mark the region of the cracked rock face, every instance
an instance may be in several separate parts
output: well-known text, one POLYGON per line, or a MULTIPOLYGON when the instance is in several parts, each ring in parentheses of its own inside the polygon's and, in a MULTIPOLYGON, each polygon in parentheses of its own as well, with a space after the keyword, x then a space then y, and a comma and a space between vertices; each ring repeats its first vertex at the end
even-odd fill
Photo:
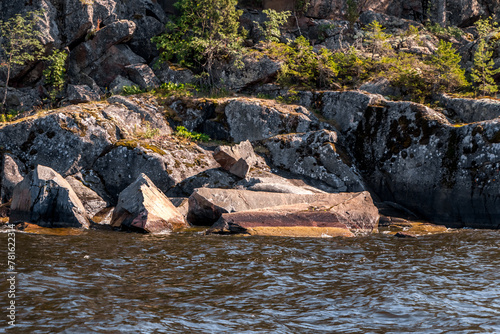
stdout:
POLYGON ((32 223, 46 227, 78 227, 89 228, 89 223, 84 206, 68 182, 59 174, 52 169, 44 166, 39 165, 20 183, 14 189, 10 220, 11 223, 25 222, 32 223))

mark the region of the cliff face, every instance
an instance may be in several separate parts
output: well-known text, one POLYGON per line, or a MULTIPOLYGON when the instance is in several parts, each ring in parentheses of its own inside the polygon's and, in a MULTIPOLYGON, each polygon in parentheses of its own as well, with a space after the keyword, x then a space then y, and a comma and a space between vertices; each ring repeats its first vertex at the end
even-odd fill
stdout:
MULTIPOLYGON (((406 19, 421 21, 428 18, 439 23, 442 17, 447 17, 447 24, 465 27, 470 25, 480 17, 495 16, 500 6, 500 0, 444 0, 440 1, 428 0, 383 0, 379 1, 369 0, 358 1, 361 11, 371 10, 406 19)), ((345 14, 347 6, 347 0, 311 0, 306 16, 316 19, 342 19, 345 14)), ((265 0, 262 5, 266 8, 271 8, 277 10, 293 10, 294 0, 265 0)))

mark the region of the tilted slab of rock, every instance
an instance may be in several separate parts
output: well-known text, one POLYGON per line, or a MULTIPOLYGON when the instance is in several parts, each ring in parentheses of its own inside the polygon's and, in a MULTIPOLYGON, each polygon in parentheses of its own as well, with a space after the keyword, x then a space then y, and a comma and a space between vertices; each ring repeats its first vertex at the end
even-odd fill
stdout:
POLYGON ((72 176, 69 176, 65 178, 68 182, 81 201, 89 217, 93 217, 97 213, 108 206, 107 202, 94 191, 85 185, 78 179, 72 176))
POLYGON ((25 222, 32 223, 47 227, 78 227, 89 228, 89 222, 83 205, 67 181, 60 175, 51 168, 39 165, 20 183, 15 187, 12 201, 10 223, 25 222))
POLYGON ((276 193, 255 191, 228 189, 200 188, 195 190, 189 198, 189 209, 187 218, 190 223, 197 225, 211 225, 219 219, 223 213, 227 213, 245 211, 293 204, 304 203, 324 202, 333 203, 339 203, 339 199, 338 194, 321 193, 311 194, 276 193))
POLYGON ((237 145, 233 146, 220 146, 216 148, 213 154, 214 159, 220 164, 222 168, 237 176, 244 179, 247 175, 251 167, 256 163, 257 159, 253 150, 252 144, 248 141, 244 141, 237 145))
POLYGON ((22 171, 20 169, 21 163, 13 156, 11 154, 5 153, 0 161, 2 168, 1 172, 0 191, 0 203, 5 203, 9 202, 12 198, 14 187, 19 183, 23 181, 24 177, 22 171))
POLYGON ((262 235, 307 236, 353 236, 350 231, 367 233, 376 232, 379 218, 379 214, 368 192, 348 193, 329 194, 328 199, 316 202, 300 203, 282 206, 230 213, 223 213, 221 218, 212 226, 209 233, 244 233, 262 235))
POLYGON ((320 180, 333 187, 337 192, 348 191, 360 191, 365 190, 364 183, 356 168, 353 164, 350 157, 342 146, 338 145, 337 133, 332 131, 324 130, 311 132, 303 134, 295 134, 279 135, 263 141, 263 145, 269 150, 269 156, 271 161, 274 166, 297 174, 320 180))
POLYGON ((133 227, 151 233, 160 233, 176 231, 189 227, 183 216, 164 194, 159 190, 145 174, 141 174, 134 183, 133 183, 120 194, 117 205, 112 215, 111 225, 115 227, 133 227))

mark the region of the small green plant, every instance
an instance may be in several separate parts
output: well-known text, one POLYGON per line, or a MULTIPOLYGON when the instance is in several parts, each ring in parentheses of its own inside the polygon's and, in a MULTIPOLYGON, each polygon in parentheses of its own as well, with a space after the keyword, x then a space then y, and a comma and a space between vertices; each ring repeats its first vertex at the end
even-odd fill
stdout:
POLYGON ((491 33, 498 32, 499 28, 498 23, 494 21, 492 17, 490 16, 489 18, 483 19, 478 20, 475 24, 478 34, 480 38, 484 38, 488 36, 491 33))
POLYGON ((387 53, 392 50, 392 46, 388 43, 388 39, 393 36, 384 32, 385 28, 384 29, 377 20, 373 21, 364 29, 366 33, 366 40, 368 44, 371 49, 372 55, 372 60, 375 54, 381 55, 387 53))
POLYGON ((127 96, 131 95, 140 94, 145 92, 146 91, 140 88, 140 87, 136 85, 131 85, 133 86, 124 86, 122 89, 121 95, 127 96))
POLYGON ((346 11, 345 18, 349 23, 349 27, 351 31, 354 29, 354 25, 358 19, 359 17, 359 11, 358 4, 356 0, 347 0, 346 5, 346 11))
POLYGON ((136 132, 136 136, 141 138, 144 139, 151 139, 156 137, 160 135, 160 131, 158 128, 154 128, 152 127, 150 122, 146 121, 143 122, 144 129, 141 129, 141 131, 134 131, 136 132))
POLYGON ((9 122, 19 115, 19 111, 11 109, 6 113, 0 114, 0 122, 3 123, 9 122))
POLYGON ((435 35, 444 37, 446 38, 453 37, 458 39, 462 37, 464 34, 463 30, 457 27, 453 26, 442 27, 440 24, 436 23, 433 24, 429 23, 426 25, 426 29, 430 32, 435 35))
POLYGON ((8 86, 13 66, 25 66, 41 58, 43 47, 39 40, 41 32, 37 30, 37 25, 40 19, 41 11, 28 12, 24 15, 18 14, 6 21, 0 21, 0 48, 4 50, 0 55, 0 67, 7 67, 7 75, 5 85, 4 95, 0 107, 0 112, 5 112, 5 107, 7 96, 8 86))
POLYGON ((66 52, 61 50, 56 49, 52 53, 47 59, 49 63, 48 67, 43 71, 43 75, 45 80, 45 83, 50 86, 49 89, 49 93, 50 97, 53 102, 55 101, 57 95, 63 90, 66 79, 66 60, 68 56, 66 52))
POLYGON ((193 132, 188 131, 184 126, 178 126, 177 125, 175 134, 180 137, 186 138, 195 141, 207 142, 211 140, 209 136, 205 134, 199 133, 193 131, 193 132))
POLYGON ((452 43, 440 40, 435 54, 431 59, 430 63, 434 66, 437 77, 434 81, 433 89, 440 91, 453 91, 468 86, 468 83, 465 77, 465 71, 460 66, 461 57, 453 47, 452 43))
POLYGON ((280 27, 284 25, 288 20, 288 19, 292 12, 288 11, 278 12, 272 9, 266 9, 262 11, 268 17, 268 21, 264 23, 264 28, 262 28, 264 37, 266 41, 271 42, 279 42, 281 35, 280 27))
POLYGON ((192 91, 197 91, 197 88, 190 84, 184 84, 168 82, 169 83, 165 83, 161 84, 159 88, 153 90, 153 93, 162 96, 168 96, 172 95, 179 96, 190 96, 192 95, 192 91))
POLYGON ((476 89, 481 95, 492 94, 498 92, 498 87, 494 81, 493 76, 500 73, 500 69, 493 70, 494 62, 492 58, 493 52, 489 51, 487 43, 484 39, 480 39, 478 47, 474 55, 474 65, 472 69, 471 76, 473 81, 476 85, 476 89))

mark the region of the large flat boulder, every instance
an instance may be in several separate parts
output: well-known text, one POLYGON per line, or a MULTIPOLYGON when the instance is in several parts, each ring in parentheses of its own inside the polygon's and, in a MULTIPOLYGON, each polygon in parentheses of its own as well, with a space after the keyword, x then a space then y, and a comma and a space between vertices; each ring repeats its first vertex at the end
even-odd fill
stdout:
POLYGON ((118 227, 133 228, 151 233, 166 233, 183 229, 189 227, 183 216, 164 194, 161 192, 145 174, 141 174, 132 184, 120 193, 117 206, 113 212, 111 223, 112 227, 118 227))
POLYGON ((39 165, 20 183, 14 189, 13 198, 11 208, 11 215, 9 221, 11 223, 27 222, 46 227, 76 227, 89 228, 89 223, 84 206, 68 182, 59 174, 49 167, 39 165))
POLYGON ((374 205, 369 192, 360 193, 347 193, 329 194, 327 201, 323 200, 316 202, 300 203, 261 209, 229 213, 224 213, 220 219, 211 227, 210 233, 244 233, 256 235, 310 236, 352 236, 351 232, 368 233, 376 231, 379 218, 378 210, 374 205))
POLYGON ((195 190, 189 198, 189 209, 187 217, 188 221, 195 225, 203 225, 208 226, 214 223, 225 213, 237 212, 304 203, 325 202, 334 204, 339 202, 339 198, 338 194, 321 193, 307 194, 283 193, 228 189, 200 188, 195 190))

